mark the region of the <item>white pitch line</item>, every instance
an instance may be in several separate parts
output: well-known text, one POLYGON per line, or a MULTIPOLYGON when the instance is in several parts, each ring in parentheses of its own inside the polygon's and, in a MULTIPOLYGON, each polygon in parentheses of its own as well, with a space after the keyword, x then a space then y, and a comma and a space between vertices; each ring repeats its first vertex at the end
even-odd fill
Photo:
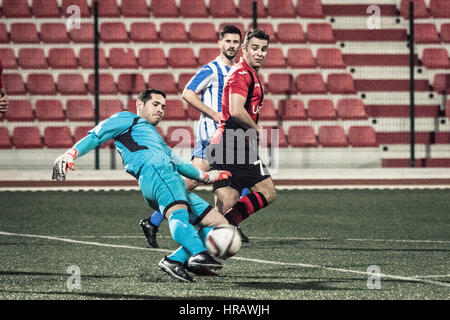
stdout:
MULTIPOLYGON (((341 239, 337 238, 318 237, 265 237, 251 236, 250 239, 261 240, 289 240, 312 241, 343 241, 366 242, 388 242, 411 243, 441 243, 445 244, 450 243, 450 240, 438 240, 416 239, 383 239, 346 238, 341 239)), ((143 235, 73 235, 69 237, 67 236, 52 236, 59 238, 96 238, 125 239, 127 238, 132 239, 136 239, 143 238, 143 235)), ((159 238, 168 239, 172 239, 172 236, 158 236, 159 238)))
MULTIPOLYGON (((162 252, 172 252, 172 250, 140 247, 124 245, 109 244, 103 243, 82 241, 66 238, 62 238, 49 236, 28 234, 22 234, 0 231, 0 235, 15 236, 32 238, 36 238, 59 241, 71 243, 115 248, 119 248, 141 250, 148 250, 162 252)), ((233 257, 229 259, 241 261, 252 262, 264 264, 292 266, 298 267, 319 269, 336 272, 357 274, 367 276, 373 275, 374 274, 362 271, 347 269, 326 267, 317 265, 297 263, 291 263, 258 259, 241 257, 233 257)), ((378 276, 382 278, 386 278, 406 281, 410 281, 431 284, 450 288, 450 284, 431 280, 400 276, 379 273, 378 276)))

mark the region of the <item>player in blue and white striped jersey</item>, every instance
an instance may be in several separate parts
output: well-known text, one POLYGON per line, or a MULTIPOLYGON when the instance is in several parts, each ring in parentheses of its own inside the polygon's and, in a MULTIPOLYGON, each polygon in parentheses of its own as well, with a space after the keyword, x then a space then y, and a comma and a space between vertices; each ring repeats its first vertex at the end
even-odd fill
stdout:
MULTIPOLYGON (((235 58, 240 49, 242 37, 241 32, 237 27, 230 25, 226 25, 221 29, 218 43, 220 50, 220 54, 217 58, 200 68, 186 86, 183 92, 182 96, 185 101, 201 112, 201 114, 196 132, 196 143, 192 155, 192 164, 199 169, 208 171, 209 165, 206 159, 206 154, 205 149, 216 130, 220 119, 223 87, 229 71, 235 63, 235 58)), ((140 224, 150 246, 157 248, 156 235, 159 226, 163 219, 163 215, 159 212, 155 212, 151 217, 140 221, 140 224)), ((197 186, 199 182, 187 179, 186 182, 186 190, 192 190, 197 186)))

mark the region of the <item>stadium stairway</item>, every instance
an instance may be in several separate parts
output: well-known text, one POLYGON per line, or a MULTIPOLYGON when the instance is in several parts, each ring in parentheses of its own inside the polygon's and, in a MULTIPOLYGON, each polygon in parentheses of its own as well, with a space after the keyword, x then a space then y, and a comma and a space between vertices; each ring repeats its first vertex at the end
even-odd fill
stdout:
MULTIPOLYGON (((271 34, 270 52, 261 76, 267 94, 260 118, 262 125, 279 130, 270 134, 263 149, 269 163, 275 153, 283 167, 396 167, 409 165, 409 66, 407 1, 323 0, 258 0, 259 26, 271 34), (380 30, 367 28, 369 5, 377 5, 380 10, 380 30), (277 141, 280 147, 277 152, 271 148, 277 141)), ((93 25, 91 0, 48 0, 45 6, 37 0, 2 0, 0 29, 0 56, 4 69, 3 79, 11 102, 9 111, 0 117, 0 155, 12 159, 35 150, 51 158, 82 136, 93 123, 93 25), (80 29, 66 29, 66 21, 73 13, 66 10, 72 3, 80 7, 80 29), (55 143, 49 136, 56 126, 67 137, 55 143)), ((187 137, 179 151, 188 155, 193 141, 193 129, 199 114, 179 98, 184 86, 198 68, 218 55, 216 38, 221 26, 227 23, 236 24, 243 32, 251 27, 251 0, 106 0, 100 2, 100 119, 122 110, 135 111, 136 94, 142 89, 156 86, 168 92, 168 112, 159 129, 170 145, 175 145, 181 135, 187 137)), ((415 58, 416 154, 419 166, 450 167, 450 104, 446 96, 449 90, 450 11, 445 0, 416 0, 416 54, 415 58)), ((108 143, 103 149, 106 167, 114 167, 121 161, 110 150, 112 144, 108 143)), ((1 166, 14 166, 18 163, 13 162, 1 166)))

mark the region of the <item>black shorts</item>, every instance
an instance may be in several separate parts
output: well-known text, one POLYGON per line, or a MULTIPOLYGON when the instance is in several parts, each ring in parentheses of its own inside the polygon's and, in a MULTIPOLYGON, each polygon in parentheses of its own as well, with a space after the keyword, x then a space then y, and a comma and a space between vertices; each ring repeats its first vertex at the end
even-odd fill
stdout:
POLYGON ((266 166, 258 156, 257 139, 248 138, 244 139, 231 138, 231 140, 227 139, 227 130, 225 130, 218 144, 214 144, 210 143, 207 147, 207 160, 212 170, 225 170, 231 172, 232 175, 230 179, 216 181, 213 186, 213 190, 224 187, 232 187, 240 193, 245 188, 250 188, 262 181, 271 177, 269 172, 266 166))

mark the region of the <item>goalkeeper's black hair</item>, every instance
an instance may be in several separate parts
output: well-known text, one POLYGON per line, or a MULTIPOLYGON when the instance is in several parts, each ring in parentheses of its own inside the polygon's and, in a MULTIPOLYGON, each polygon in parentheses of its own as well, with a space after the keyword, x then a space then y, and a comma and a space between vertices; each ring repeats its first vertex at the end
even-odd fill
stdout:
POLYGON ((165 92, 155 89, 146 89, 148 90, 144 90, 139 93, 138 98, 140 100, 145 104, 148 101, 152 99, 152 94, 157 94, 162 95, 165 99, 166 97, 166 96, 165 92))

